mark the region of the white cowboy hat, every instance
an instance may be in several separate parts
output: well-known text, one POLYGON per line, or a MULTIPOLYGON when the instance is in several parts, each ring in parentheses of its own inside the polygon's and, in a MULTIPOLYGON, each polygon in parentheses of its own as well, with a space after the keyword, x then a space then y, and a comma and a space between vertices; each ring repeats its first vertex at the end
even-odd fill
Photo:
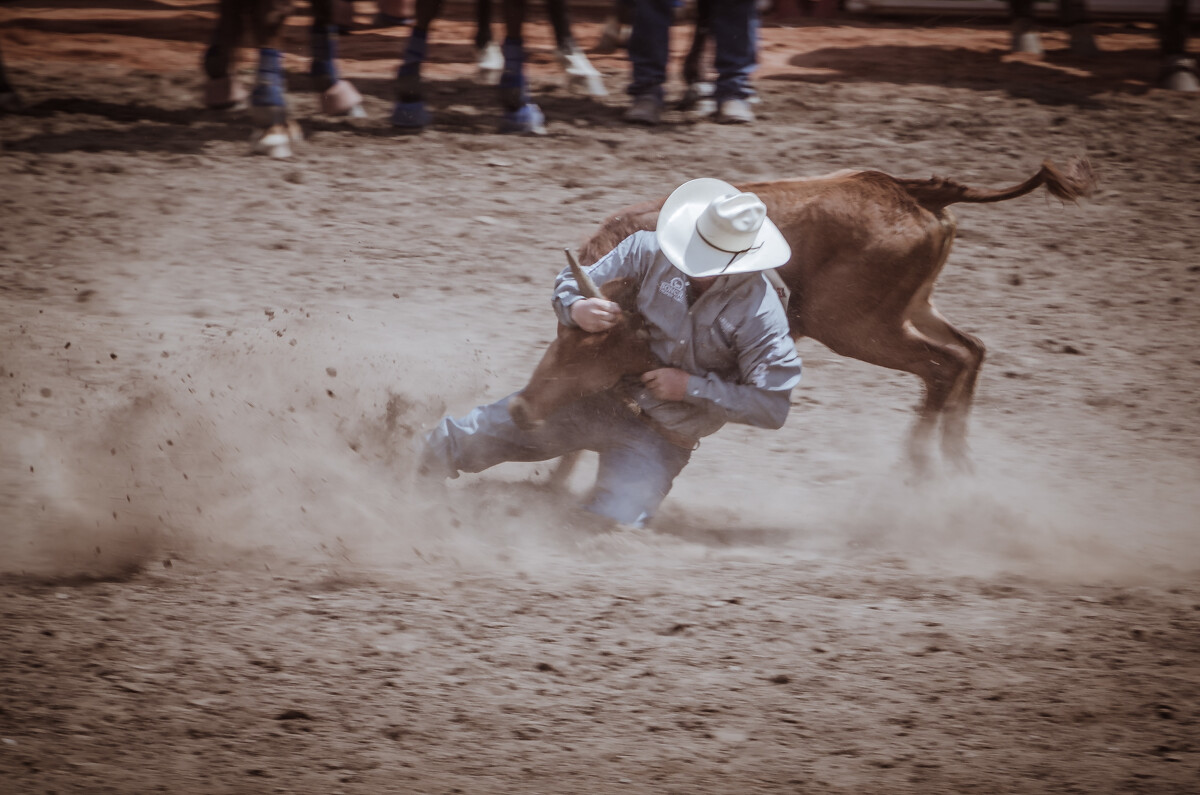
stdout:
POLYGON ((776 226, 766 216, 766 207, 755 194, 741 192, 729 183, 714 178, 701 178, 684 183, 669 196, 659 213, 656 234, 661 250, 672 264, 689 276, 702 277, 751 272, 776 268, 786 263, 791 257, 790 247, 776 226))

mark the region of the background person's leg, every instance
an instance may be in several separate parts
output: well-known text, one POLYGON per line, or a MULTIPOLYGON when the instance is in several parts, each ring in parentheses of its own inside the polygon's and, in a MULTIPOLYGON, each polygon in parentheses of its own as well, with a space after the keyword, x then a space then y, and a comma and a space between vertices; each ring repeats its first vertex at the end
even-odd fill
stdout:
POLYGON ((713 98, 719 103, 723 100, 738 99, 744 100, 751 95, 750 77, 757 65, 757 45, 758 23, 754 0, 713 0, 711 4, 711 28, 715 46, 715 60, 714 65, 718 75, 713 98))
POLYGON ((628 53, 632 68, 632 81, 627 90, 632 97, 648 95, 655 97, 661 105, 669 52, 669 34, 674 12, 672 0, 638 0, 635 4, 631 32, 628 44, 628 53))

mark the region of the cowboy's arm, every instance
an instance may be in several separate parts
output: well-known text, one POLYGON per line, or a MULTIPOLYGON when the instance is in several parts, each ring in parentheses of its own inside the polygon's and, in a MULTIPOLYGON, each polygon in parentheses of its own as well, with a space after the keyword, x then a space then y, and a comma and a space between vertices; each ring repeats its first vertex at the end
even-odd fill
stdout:
POLYGON ((739 376, 736 381, 726 380, 711 372, 700 376, 690 375, 683 400, 693 403, 708 403, 722 410, 727 421, 773 429, 782 428, 790 407, 790 393, 801 379, 801 362, 788 332, 786 319, 776 301, 775 307, 766 305, 750 316, 738 327, 735 338, 738 352, 739 376))
MULTIPOLYGON (((625 239, 607 254, 585 270, 596 285, 600 286, 615 278, 631 276, 641 280, 653 255, 643 244, 643 234, 636 233, 625 239)), ((587 308, 595 307, 598 312, 619 312, 619 307, 604 299, 584 299, 579 287, 568 266, 557 275, 551 303, 559 319, 565 325, 582 327, 589 331, 602 330, 589 328, 574 315, 587 308), (575 305, 582 302, 587 302, 580 306, 575 305)), ((611 326, 611 322, 602 328, 611 326)))

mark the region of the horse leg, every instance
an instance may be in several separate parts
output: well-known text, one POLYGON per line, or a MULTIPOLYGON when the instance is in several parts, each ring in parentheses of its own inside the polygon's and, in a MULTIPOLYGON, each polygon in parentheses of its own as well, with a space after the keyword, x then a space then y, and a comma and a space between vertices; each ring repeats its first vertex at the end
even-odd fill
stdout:
POLYGON ((594 51, 603 54, 610 54, 626 46, 632 27, 633 5, 636 0, 615 0, 611 13, 606 18, 602 32, 594 51))
POLYGON ((1073 55, 1084 57, 1094 57, 1099 53, 1091 27, 1088 21, 1085 0, 1060 0, 1060 16, 1062 24, 1068 29, 1070 40, 1070 49, 1073 55))
POLYGON ((377 0, 377 12, 372 22, 372 27, 393 27, 407 25, 413 20, 407 14, 406 4, 409 0, 377 0))
POLYGON ((1043 51, 1033 12, 1033 0, 1010 0, 1009 4, 1011 17, 1012 35, 1011 51, 1015 53, 1024 53, 1036 55, 1042 55, 1043 51))
POLYGON ((499 85, 500 99, 504 110, 501 132, 517 132, 533 134, 545 134, 544 117, 539 107, 530 101, 524 69, 524 51, 522 34, 525 11, 525 0, 504 0, 506 36, 502 46, 505 64, 499 85))
POLYGON ((477 59, 477 78, 484 85, 498 85, 504 66, 504 57, 500 47, 493 41, 491 28, 492 18, 491 0, 476 0, 476 31, 475 44, 477 59))
POLYGON ((320 103, 322 111, 326 114, 362 118, 366 115, 362 107, 362 97, 349 81, 340 78, 337 67, 337 38, 339 26, 334 23, 334 0, 311 0, 314 21, 310 31, 312 59, 310 73, 316 89, 322 92, 320 103))
POLYGON ((21 106, 20 98, 8 80, 3 60, 2 54, 0 54, 0 114, 18 110, 21 106))
POLYGON ((695 18, 692 43, 683 63, 683 77, 687 87, 679 105, 680 110, 694 110, 704 114, 716 111, 712 84, 704 79, 703 58, 711 31, 712 13, 712 0, 696 0, 695 18))
POLYGON ((432 122, 432 117, 425 105, 420 76, 420 68, 427 55, 428 33, 433 20, 440 14, 443 0, 417 0, 416 9, 417 16, 410 34, 396 80, 397 99, 390 119, 393 126, 413 130, 425 128, 432 122))
POLYGON ((291 157, 291 144, 301 138, 298 126, 289 119, 286 105, 282 47, 282 26, 292 7, 292 0, 263 0, 252 4, 251 22, 253 35, 259 51, 259 58, 254 87, 251 93, 251 118, 256 130, 252 140, 252 152, 278 158, 291 157))
POLYGON ((1162 68, 1160 82, 1164 87, 1176 90, 1193 92, 1200 90, 1200 72, 1195 59, 1188 56, 1186 49, 1188 34, 1188 0, 1170 0, 1163 21, 1161 33, 1162 68))
POLYGON ((236 80, 232 73, 243 32, 243 8, 237 0, 220 0, 217 21, 209 47, 205 51, 202 63, 207 79, 203 94, 204 105, 209 108, 221 110, 243 105, 248 97, 248 92, 236 80))
POLYGON ((576 91, 595 97, 606 96, 607 92, 601 76, 575 41, 571 32, 567 4, 567 0, 546 0, 547 12, 555 35, 557 60, 567 76, 567 86, 569 90, 576 91))

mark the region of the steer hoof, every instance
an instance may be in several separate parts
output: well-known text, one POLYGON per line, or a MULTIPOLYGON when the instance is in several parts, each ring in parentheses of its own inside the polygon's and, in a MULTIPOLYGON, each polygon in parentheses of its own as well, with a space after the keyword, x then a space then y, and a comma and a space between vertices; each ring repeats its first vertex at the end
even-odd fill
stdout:
POLYGON ((204 88, 203 97, 204 105, 208 108, 216 110, 224 110, 244 106, 249 95, 246 89, 231 76, 220 78, 213 78, 208 80, 204 88))
POLYGON ((501 125, 501 132, 508 133, 519 133, 537 135, 545 135, 547 131, 545 125, 545 118, 539 107, 532 103, 527 103, 516 110, 505 111, 501 125))
POLYGON ((256 131, 252 138, 252 154, 265 155, 277 159, 285 159, 291 157, 293 153, 291 145, 302 141, 302 134, 296 122, 288 122, 283 124, 275 124, 265 129, 256 131))
POLYGON ((323 113, 338 116, 347 116, 351 118, 364 118, 366 114, 362 107, 362 96, 348 80, 340 80, 322 93, 321 100, 321 108, 323 113))
POLYGON ((390 120, 392 125, 399 128, 413 130, 419 130, 429 126, 432 122, 432 116, 426 107, 423 101, 414 101, 410 102, 396 102, 390 120))
POLYGON ((505 63, 501 47, 492 41, 477 53, 477 80, 484 85, 499 85, 505 63))

